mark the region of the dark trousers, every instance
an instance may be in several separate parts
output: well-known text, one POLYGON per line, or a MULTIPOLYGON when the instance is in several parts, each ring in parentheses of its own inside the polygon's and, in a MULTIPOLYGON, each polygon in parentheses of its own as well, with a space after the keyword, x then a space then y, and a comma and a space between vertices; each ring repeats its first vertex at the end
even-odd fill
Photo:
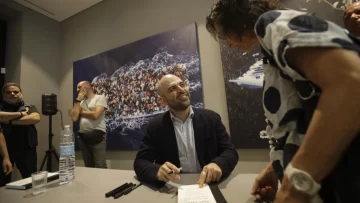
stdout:
POLYGON ((96 131, 85 133, 78 133, 78 139, 83 158, 85 166, 87 167, 98 168, 107 168, 106 159, 106 137, 105 133, 99 130, 94 130, 96 131))
POLYGON ((354 203, 360 202, 360 166, 359 162, 360 148, 360 136, 357 136, 353 141, 344 154, 342 158, 330 175, 324 179, 320 193, 325 203, 354 203))
MULTIPOLYGON (((37 171, 37 157, 36 148, 32 148, 32 149, 23 150, 15 152, 9 151, 10 160, 14 168, 15 164, 16 166, 20 172, 22 178, 26 178, 31 177, 31 174, 37 171)), ((10 174, 6 176, 3 172, 2 164, 3 160, 1 156, 0 157, 1 164, 0 169, 1 167, 0 176, 0 187, 4 186, 8 183, 11 182, 11 172, 10 174)))

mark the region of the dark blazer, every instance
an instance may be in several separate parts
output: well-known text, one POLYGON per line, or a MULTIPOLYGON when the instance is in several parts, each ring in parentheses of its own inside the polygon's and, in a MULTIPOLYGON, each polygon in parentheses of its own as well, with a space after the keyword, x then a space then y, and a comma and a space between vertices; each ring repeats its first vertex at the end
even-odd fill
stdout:
MULTIPOLYGON (((179 167, 180 167, 180 163, 175 133, 169 110, 168 111, 154 118, 148 125, 143 138, 139 152, 138 152, 134 162, 134 169, 139 181, 160 186, 166 183, 157 180, 157 173, 161 165, 162 165, 167 161, 179 167)), ((226 129, 221 121, 221 117, 215 112, 210 110, 193 108, 194 114, 192 119, 193 123, 194 134, 196 150, 201 168, 213 161, 215 163, 222 169, 222 177, 226 177, 232 172, 238 161, 238 154, 232 145, 230 137, 226 131, 226 129)))

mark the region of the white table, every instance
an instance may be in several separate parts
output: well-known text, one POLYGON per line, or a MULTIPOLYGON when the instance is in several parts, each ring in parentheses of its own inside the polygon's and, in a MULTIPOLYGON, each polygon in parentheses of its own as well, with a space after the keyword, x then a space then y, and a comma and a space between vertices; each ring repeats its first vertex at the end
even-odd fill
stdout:
MULTIPOLYGON (((106 199, 104 194, 121 185, 126 182, 139 183, 136 181, 134 171, 106 169, 100 169, 77 167, 75 181, 71 184, 59 186, 58 180, 48 183, 47 192, 41 194, 36 196, 31 195, 31 189, 27 190, 11 190, 4 187, 0 188, 0 203, 73 203, 99 203, 103 202, 134 203, 141 203, 146 202, 155 203, 176 203, 177 199, 176 192, 179 185, 195 184, 198 179, 199 175, 195 174, 182 174, 180 182, 173 183, 172 181, 159 190, 154 190, 147 186, 143 185, 133 191, 129 194, 116 199, 112 197, 106 199)), ((230 203, 250 203, 254 202, 254 198, 249 194, 254 180, 257 174, 233 174, 220 184, 219 186, 226 200, 230 203)))

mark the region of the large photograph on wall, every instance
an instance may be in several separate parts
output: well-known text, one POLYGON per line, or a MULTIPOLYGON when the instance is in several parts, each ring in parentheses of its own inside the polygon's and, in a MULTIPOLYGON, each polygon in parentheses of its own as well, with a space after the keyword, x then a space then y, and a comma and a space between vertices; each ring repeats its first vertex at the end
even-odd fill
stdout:
MULTIPOLYGON (((193 107, 204 108, 203 95, 197 34, 197 28, 196 24, 191 24, 170 31, 159 34, 128 44, 112 50, 79 60, 73 63, 73 100, 77 97, 76 85, 81 81, 85 80, 91 82, 97 94, 102 94, 106 96, 109 108, 106 111, 107 139, 107 150, 135 150, 139 148, 146 127, 150 119, 166 111, 166 107, 160 105, 158 101, 158 96, 155 91, 155 85, 162 76, 166 74, 173 74, 189 82, 193 107)), ((76 134, 79 128, 77 121, 74 125, 74 131, 76 134)))
MULTIPOLYGON (((230 130, 234 144, 236 148, 269 148, 268 140, 260 138, 260 132, 265 129, 266 125, 262 102, 263 80, 262 57, 259 46, 250 52, 244 53, 233 47, 229 48, 224 41, 220 41, 221 57, 225 82, 225 87, 228 110, 230 130)), ((343 13, 346 6, 357 0, 284 0, 280 2, 288 8, 310 13, 320 17, 334 22, 343 27, 343 13)))

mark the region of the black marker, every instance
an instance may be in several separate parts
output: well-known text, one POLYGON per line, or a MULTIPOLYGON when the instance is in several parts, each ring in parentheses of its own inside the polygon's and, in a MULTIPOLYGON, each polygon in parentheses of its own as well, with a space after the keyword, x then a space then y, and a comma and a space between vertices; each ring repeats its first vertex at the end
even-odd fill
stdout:
POLYGON ((123 195, 127 195, 128 194, 137 186, 139 185, 135 184, 134 185, 123 192, 123 195))
POLYGON ((128 194, 143 184, 141 183, 137 185, 136 184, 132 187, 130 191, 124 192, 124 195, 127 195, 128 194))
POLYGON ((134 185, 135 184, 131 183, 123 190, 118 192, 113 196, 115 200, 116 199, 120 197, 127 191, 131 189, 134 185))
POLYGON ((128 187, 128 185, 130 184, 126 183, 120 186, 105 194, 106 199, 107 198, 114 195, 115 194, 124 189, 128 187))

